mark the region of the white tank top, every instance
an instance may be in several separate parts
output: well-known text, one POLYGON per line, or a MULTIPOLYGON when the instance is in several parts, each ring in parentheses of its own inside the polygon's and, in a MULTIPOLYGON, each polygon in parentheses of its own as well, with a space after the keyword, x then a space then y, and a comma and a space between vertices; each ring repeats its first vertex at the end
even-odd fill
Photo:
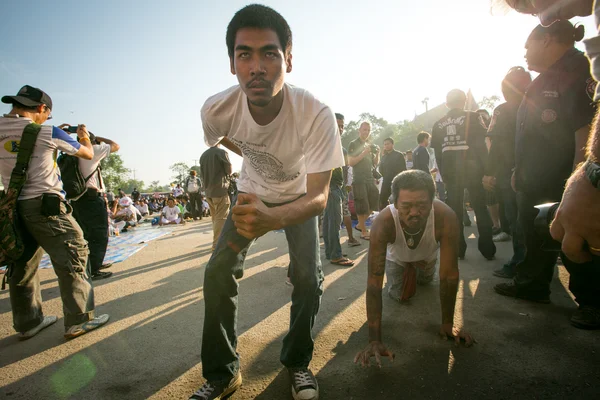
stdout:
POLYGON ((405 263, 424 261, 432 261, 437 258, 437 253, 439 246, 435 236, 434 211, 433 206, 427 221, 424 232, 418 245, 415 249, 410 249, 407 244, 405 236, 398 215, 398 211, 392 203, 386 208, 389 208, 394 219, 396 230, 396 238, 395 243, 387 245, 387 250, 386 259, 401 265, 405 263))

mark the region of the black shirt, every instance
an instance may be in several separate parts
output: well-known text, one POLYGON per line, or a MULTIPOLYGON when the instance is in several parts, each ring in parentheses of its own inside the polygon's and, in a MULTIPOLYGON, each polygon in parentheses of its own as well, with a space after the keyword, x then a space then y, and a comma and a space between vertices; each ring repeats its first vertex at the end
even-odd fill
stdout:
POLYGON ((379 166, 379 170, 383 178, 384 183, 391 182, 395 176, 402 172, 407 170, 406 164, 405 157, 403 153, 396 150, 393 151, 382 156, 379 166))
MULTIPOLYGON (((353 183, 362 183, 374 180, 372 171, 373 165, 373 160, 375 156, 374 152, 370 152, 359 162, 353 166, 353 183)), ((353 141, 349 145, 348 152, 350 156, 357 157, 363 152, 365 144, 360 138, 360 137, 353 141)))
POLYGON ((484 174, 488 153, 485 138, 487 131, 479 115, 474 112, 456 109, 452 109, 441 119, 435 123, 432 130, 431 147, 435 150, 436 160, 444 182, 448 184, 462 184, 466 179, 480 181, 484 174))
POLYGON ((516 103, 504 103, 498 106, 494 111, 488 132, 488 136, 491 140, 491 145, 485 174, 488 176, 495 176, 498 182, 503 182, 504 187, 510 180, 515 161, 515 139, 516 131, 517 111, 520 103, 516 103))
POLYGON ((575 132, 591 123, 595 112, 593 99, 596 82, 591 78, 589 61, 583 53, 574 48, 567 51, 562 58, 535 79, 529 87, 518 110, 515 159, 515 170, 517 189, 524 192, 535 193, 548 193, 560 198, 565 182, 572 172, 575 152, 575 132))
POLYGON ((413 150, 413 169, 417 169, 425 172, 429 174, 430 172, 429 164, 430 158, 427 148, 419 145, 416 149, 413 150))
POLYGON ((201 155, 200 162, 201 173, 200 171, 201 180, 204 186, 206 197, 210 198, 223 197, 228 195, 229 182, 228 179, 228 171, 231 164, 227 152, 220 148, 215 146, 208 149, 201 155))

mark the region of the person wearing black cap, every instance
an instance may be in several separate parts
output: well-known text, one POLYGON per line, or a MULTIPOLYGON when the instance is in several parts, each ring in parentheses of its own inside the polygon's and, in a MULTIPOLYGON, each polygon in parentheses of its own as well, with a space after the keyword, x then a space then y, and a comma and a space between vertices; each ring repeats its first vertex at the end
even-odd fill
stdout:
MULTIPOLYGON (((492 222, 486 206, 485 191, 481 182, 487 157, 487 148, 485 142, 486 129, 477 113, 464 110, 467 97, 463 90, 455 89, 448 92, 446 104, 450 111, 441 119, 435 123, 432 130, 431 147, 435 150, 436 160, 447 190, 447 204, 453 209, 460 221, 464 218, 464 188, 468 189, 471 204, 476 216, 479 236, 478 243, 478 249, 485 258, 489 260, 494 259, 496 248, 492 238, 492 222)), ((464 237, 464 224, 460 224, 459 258, 464 259, 467 247, 464 237)))
MULTIPOLYGON (((43 125, 37 137, 28 170, 27 179, 18 198, 17 209, 21 221, 22 236, 25 247, 22 257, 10 265, 7 274, 14 327, 22 340, 30 338, 58 320, 56 316, 43 316, 38 267, 44 251, 49 254, 57 277, 64 311, 65 338, 70 339, 86 333, 106 323, 110 317, 105 314, 94 318, 94 300, 93 289, 87 267, 89 249, 81 229, 71 214, 71 207, 66 203, 59 170, 55 162, 57 150, 85 159, 93 158, 93 150, 85 125, 79 125, 77 130, 78 142, 58 127, 43 125)), ((26 85, 14 96, 3 96, 1 102, 12 105, 11 111, 0 119, 0 173, 5 187, 9 187, 9 178, 16 163, 19 146, 25 127, 32 123, 42 124, 51 118, 52 102, 49 96, 39 89, 26 85)))
MULTIPOLYGON (((560 201, 564 191, 565 183, 578 164, 585 160, 585 147, 596 108, 593 100, 596 84, 590 74, 590 64, 585 55, 573 46, 584 37, 584 26, 574 26, 568 21, 558 21, 547 27, 539 25, 532 31, 526 43, 526 58, 529 69, 541 73, 530 85, 519 109, 517 120, 517 130, 513 186, 517 192, 519 219, 525 236, 526 250, 525 260, 517 265, 517 274, 512 283, 495 285, 496 292, 503 295, 544 303, 549 303, 550 285, 559 251, 542 251, 543 242, 534 230, 534 221, 538 211, 533 207, 538 204, 560 201)), ((571 323, 580 328, 600 328, 600 297, 596 294, 600 283, 600 270, 594 266, 592 261, 576 264, 563 253, 561 258, 570 275, 569 287, 580 307, 572 316, 571 323)))

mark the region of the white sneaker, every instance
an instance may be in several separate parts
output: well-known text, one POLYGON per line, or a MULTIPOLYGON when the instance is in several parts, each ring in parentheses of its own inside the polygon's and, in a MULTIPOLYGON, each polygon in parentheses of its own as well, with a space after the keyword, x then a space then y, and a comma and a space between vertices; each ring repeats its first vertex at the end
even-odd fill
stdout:
POLYGON ((42 330, 48 327, 53 324, 58 320, 57 316, 45 316, 42 322, 37 326, 25 332, 18 333, 19 339, 22 340, 26 340, 31 338, 37 334, 42 330))
POLYGON ((318 400, 319 396, 319 392, 317 380, 311 371, 307 368, 294 368, 288 370, 290 376, 292 389, 292 395, 294 400, 318 400))
POLYGON ((502 232, 498 234, 494 236, 493 237, 493 241, 496 242, 502 242, 509 241, 513 238, 510 235, 505 232, 502 232))

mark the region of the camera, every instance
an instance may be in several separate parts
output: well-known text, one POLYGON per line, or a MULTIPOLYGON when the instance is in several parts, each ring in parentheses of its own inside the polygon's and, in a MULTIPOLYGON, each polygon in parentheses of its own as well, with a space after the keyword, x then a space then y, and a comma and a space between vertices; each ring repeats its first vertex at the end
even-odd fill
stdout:
POLYGON ((76 133, 78 128, 78 126, 69 126, 62 129, 69 133, 76 133))
POLYGON ((380 149, 380 147, 379 146, 375 144, 371 144, 370 147, 371 153, 375 154, 379 153, 380 149))
POLYGON ((535 232, 543 241, 542 250, 547 251, 561 251, 561 243, 554 240, 550 233, 550 225, 554 219, 560 203, 547 203, 535 206, 538 211, 538 213, 534 221, 534 228, 535 232))

